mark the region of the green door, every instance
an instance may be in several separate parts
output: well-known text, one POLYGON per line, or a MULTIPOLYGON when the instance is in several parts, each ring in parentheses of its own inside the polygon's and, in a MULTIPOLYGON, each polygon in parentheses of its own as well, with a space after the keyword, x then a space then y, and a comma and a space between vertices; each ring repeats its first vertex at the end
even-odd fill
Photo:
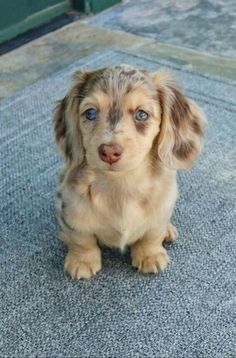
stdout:
POLYGON ((61 14, 66 12, 71 9, 70 2, 69 0, 0 0, 0 43, 14 37, 20 33, 24 32, 31 28, 36 27, 45 22, 61 14))
POLYGON ((12 38, 21 33, 38 26, 61 14, 73 9, 89 13, 89 12, 96 13, 122 0, 0 0, 0 43, 12 38))
POLYGON ((73 7, 78 10, 87 13, 94 13, 94 14, 103 10, 117 3, 123 1, 121 0, 72 0, 73 7))

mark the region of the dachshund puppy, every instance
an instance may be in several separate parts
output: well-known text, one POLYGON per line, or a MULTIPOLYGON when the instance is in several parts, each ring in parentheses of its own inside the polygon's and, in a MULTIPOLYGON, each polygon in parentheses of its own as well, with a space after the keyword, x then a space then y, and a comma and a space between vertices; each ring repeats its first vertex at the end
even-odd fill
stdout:
POLYGON ((174 241, 177 237, 177 230, 170 221, 177 197, 176 170, 189 168, 199 155, 203 143, 205 118, 203 113, 195 103, 183 95, 170 73, 163 71, 152 73, 127 65, 119 65, 110 68, 106 68, 91 72, 79 72, 75 73, 73 86, 65 97, 59 101, 54 113, 54 121, 56 140, 59 147, 64 156, 65 163, 60 176, 57 197, 57 214, 61 229, 60 237, 67 244, 69 249, 65 262, 65 269, 73 279, 89 278, 102 268, 101 251, 98 242, 121 249, 130 246, 133 266, 143 273, 157 273, 165 269, 169 262, 169 257, 163 245, 164 241, 174 241))

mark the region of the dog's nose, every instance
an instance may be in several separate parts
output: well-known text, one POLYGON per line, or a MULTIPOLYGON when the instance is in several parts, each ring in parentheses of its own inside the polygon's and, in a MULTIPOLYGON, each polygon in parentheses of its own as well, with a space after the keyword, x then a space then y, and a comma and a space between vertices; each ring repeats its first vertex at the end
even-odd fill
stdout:
POLYGON ((112 164, 120 160, 123 150, 123 148, 118 144, 111 144, 109 145, 105 144, 101 144, 98 149, 98 151, 99 155, 102 160, 102 161, 112 164))

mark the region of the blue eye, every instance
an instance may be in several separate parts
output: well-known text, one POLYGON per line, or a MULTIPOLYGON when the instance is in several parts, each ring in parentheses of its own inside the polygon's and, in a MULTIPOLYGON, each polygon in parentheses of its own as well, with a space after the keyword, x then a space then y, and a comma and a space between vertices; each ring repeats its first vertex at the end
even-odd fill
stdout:
POLYGON ((143 121, 147 120, 148 116, 148 112, 147 114, 146 112, 142 110, 138 110, 135 115, 135 119, 138 121, 143 121))
POLYGON ((97 116, 97 110, 95 108, 91 108, 87 110, 86 109, 85 114, 86 118, 91 121, 96 120, 97 116))

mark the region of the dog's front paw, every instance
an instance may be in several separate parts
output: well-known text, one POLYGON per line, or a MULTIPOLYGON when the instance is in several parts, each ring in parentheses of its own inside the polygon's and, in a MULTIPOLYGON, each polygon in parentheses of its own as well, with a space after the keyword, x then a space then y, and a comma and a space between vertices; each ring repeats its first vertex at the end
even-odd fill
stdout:
POLYGON ((160 250, 152 254, 151 252, 148 254, 139 249, 137 250, 132 250, 132 264, 136 269, 137 267, 139 271, 143 273, 158 273, 162 271, 166 268, 170 261, 170 259, 165 249, 161 247, 160 246, 160 250))
POLYGON ((66 257, 64 268, 67 273, 74 279, 89 279, 99 271, 101 270, 102 266, 101 258, 101 254, 100 251, 95 252, 97 253, 91 252, 93 253, 89 254, 87 258, 79 255, 76 251, 70 250, 69 251, 66 257))

